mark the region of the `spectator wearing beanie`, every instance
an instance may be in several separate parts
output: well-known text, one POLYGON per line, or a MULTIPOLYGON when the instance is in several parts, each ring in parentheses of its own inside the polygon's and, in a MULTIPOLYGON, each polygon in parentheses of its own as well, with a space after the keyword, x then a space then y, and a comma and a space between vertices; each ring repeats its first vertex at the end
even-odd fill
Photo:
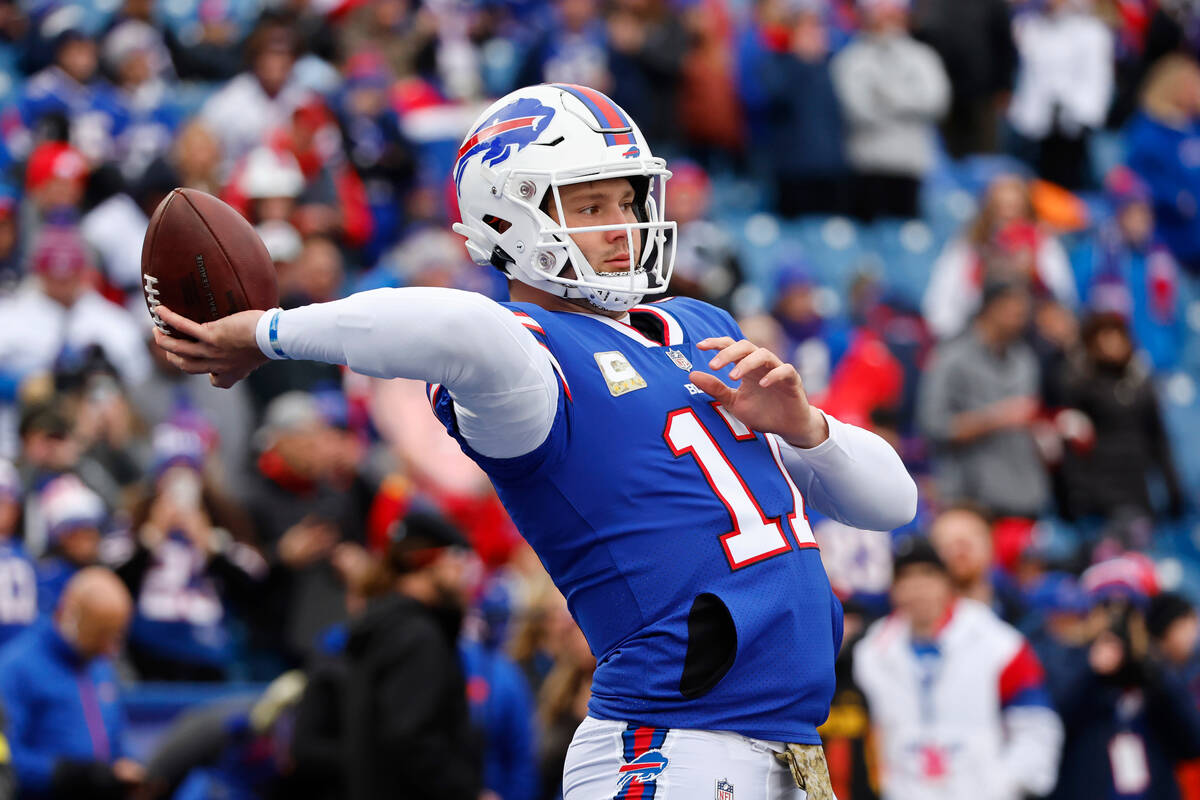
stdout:
POLYGON ((231 612, 248 610, 258 598, 268 565, 253 549, 234 539, 230 531, 220 526, 231 516, 228 505, 206 485, 202 473, 205 445, 198 432, 173 426, 159 426, 154 433, 154 458, 150 496, 136 508, 133 520, 134 547, 129 559, 115 569, 133 595, 136 609, 130 632, 130 656, 143 680, 221 680, 233 655, 231 612))
POLYGON ((524 674, 505 651, 509 619, 513 612, 513 589, 498 579, 493 579, 483 590, 478 602, 478 622, 484 634, 479 638, 460 637, 459 650, 465 676, 469 706, 475 724, 484 731, 487 745, 484 752, 484 786, 505 800, 535 800, 538 796, 536 713, 534 698, 524 674))
POLYGON ((1108 200, 1115 216, 1103 223, 1096 235, 1087 238, 1071 252, 1071 259, 1080 289, 1088 307, 1097 312, 1114 312, 1128 320, 1133 340, 1156 374, 1179 368, 1187 335, 1183 290, 1178 263, 1155 233, 1155 219, 1151 195, 1145 182, 1129 168, 1121 166, 1110 171, 1105 183, 1108 200))
POLYGON ((373 800, 394 797, 397 785, 415 797, 476 800, 482 787, 481 738, 471 722, 457 642, 466 603, 469 547, 463 533, 436 514, 414 510, 395 523, 365 612, 350 624, 346 644, 341 741, 342 791, 338 796, 351 800, 373 800))
POLYGON ((1081 577, 1081 584, 1095 606, 1088 636, 1069 651, 1070 656, 1048 675, 1051 694, 1065 726, 1066 736, 1058 783, 1051 797, 1057 800, 1128 796, 1171 800, 1180 796, 1174 770, 1179 761, 1200 756, 1200 713, 1184 685, 1149 653, 1145 610, 1158 592, 1152 561, 1139 554, 1126 554, 1091 566, 1081 577))
POLYGON ((333 433, 314 396, 305 392, 290 392, 277 397, 269 407, 258 435, 262 450, 257 462, 258 473, 251 482, 247 504, 271 569, 267 600, 255 612, 255 623, 263 643, 298 661, 315 650, 320 633, 346 619, 345 588, 331 558, 337 545, 344 541, 362 543, 366 532, 354 523, 354 499, 331 482, 332 463, 337 456, 333 433))
POLYGON ((1092 314, 1082 324, 1083 355, 1070 369, 1064 385, 1065 404, 1085 414, 1095 435, 1088 448, 1072 448, 1065 451, 1062 472, 1065 488, 1065 513, 1074 518, 1096 517, 1109 521, 1127 513, 1176 517, 1184 513, 1184 493, 1176 471, 1156 388, 1146 367, 1137 357, 1126 321, 1117 313, 1092 314), (1167 492, 1167 507, 1155 508, 1149 486, 1154 477, 1160 478, 1167 492))
POLYGON ((49 370, 65 347, 81 352, 91 345, 99 345, 110 364, 115 366, 123 382, 129 385, 145 378, 150 372, 150 359, 145 345, 143 330, 129 312, 105 299, 93 287, 93 262, 85 244, 74 227, 53 225, 41 229, 30 255, 29 265, 35 277, 10 297, 0 300, 0 316, 6 323, 0 327, 0 363, 5 364, 5 369, 23 378, 31 374, 49 370))
POLYGON ((50 482, 41 491, 40 506, 46 529, 47 552, 37 566, 37 599, 39 611, 46 616, 54 612, 65 584, 81 569, 98 563, 102 527, 109 516, 100 497, 73 475, 65 475, 50 482))

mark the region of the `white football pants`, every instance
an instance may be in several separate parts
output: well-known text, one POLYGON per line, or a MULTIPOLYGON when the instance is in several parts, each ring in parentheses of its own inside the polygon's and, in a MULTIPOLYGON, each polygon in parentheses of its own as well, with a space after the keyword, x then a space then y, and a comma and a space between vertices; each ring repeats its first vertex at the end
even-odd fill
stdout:
POLYGON ((757 740, 731 732, 637 727, 630 724, 587 717, 577 730, 568 751, 564 769, 564 800, 805 800, 805 792, 797 788, 786 765, 772 755, 784 749, 783 743, 757 740))

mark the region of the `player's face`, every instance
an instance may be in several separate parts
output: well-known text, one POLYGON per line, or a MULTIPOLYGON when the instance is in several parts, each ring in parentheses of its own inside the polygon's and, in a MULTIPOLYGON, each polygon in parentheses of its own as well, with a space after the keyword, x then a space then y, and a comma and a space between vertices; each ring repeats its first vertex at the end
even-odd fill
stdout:
MULTIPOLYGON (((547 212, 556 222, 567 227, 614 225, 638 222, 633 209, 635 194, 631 183, 624 177, 562 186, 559 193, 563 208, 556 208, 552 195, 547 212)), ((572 239, 596 272, 624 272, 639 261, 641 248, 640 234, 628 237, 624 229, 593 231, 572 234, 572 239), (632 254, 629 248, 632 238, 632 254)))

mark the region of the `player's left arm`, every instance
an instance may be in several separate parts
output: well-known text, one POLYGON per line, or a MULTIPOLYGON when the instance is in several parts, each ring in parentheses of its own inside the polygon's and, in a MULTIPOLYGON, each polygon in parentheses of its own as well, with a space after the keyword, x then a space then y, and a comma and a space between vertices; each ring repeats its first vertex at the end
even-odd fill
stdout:
POLYGON ((810 505, 820 512, 847 525, 868 530, 890 530, 908 523, 916 513, 917 488, 894 449, 875 434, 832 418, 810 404, 796 369, 769 350, 744 339, 736 341, 729 337, 715 337, 697 343, 698 349, 718 351, 708 365, 716 371, 732 364, 729 378, 741 383, 736 389, 710 373, 692 371, 691 382, 717 400, 732 414, 752 429, 775 435, 781 442, 784 465, 810 505))

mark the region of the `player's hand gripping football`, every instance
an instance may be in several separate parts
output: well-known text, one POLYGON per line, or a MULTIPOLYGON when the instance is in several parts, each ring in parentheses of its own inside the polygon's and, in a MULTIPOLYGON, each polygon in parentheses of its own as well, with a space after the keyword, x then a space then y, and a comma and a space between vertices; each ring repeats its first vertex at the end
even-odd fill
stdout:
POLYGON ((170 336, 157 328, 154 329, 155 342, 166 352, 169 362, 184 372, 196 374, 209 373, 213 386, 228 388, 247 376, 256 368, 270 360, 259 350, 255 336, 256 324, 264 312, 259 310, 244 311, 202 324, 181 316, 160 304, 155 310, 163 321, 177 332, 192 337, 195 341, 170 336))
POLYGON ((739 420, 754 430, 775 433, 792 445, 803 448, 815 447, 828 437, 828 424, 820 411, 810 405, 799 375, 792 365, 784 362, 771 351, 744 339, 735 342, 730 336, 704 339, 697 344, 698 349, 719 351, 708 364, 715 371, 733 363, 729 378, 742 381, 737 389, 728 386, 719 378, 708 373, 693 370, 689 375, 693 384, 714 398, 739 420))

